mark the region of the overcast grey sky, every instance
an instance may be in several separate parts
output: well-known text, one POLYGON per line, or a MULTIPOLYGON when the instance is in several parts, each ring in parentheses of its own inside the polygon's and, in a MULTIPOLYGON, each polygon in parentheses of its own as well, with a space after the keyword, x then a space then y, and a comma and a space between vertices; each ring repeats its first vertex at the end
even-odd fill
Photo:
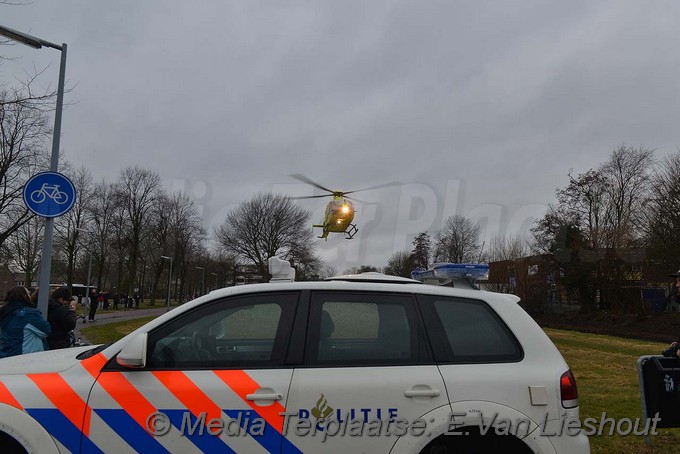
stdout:
MULTIPOLYGON (((402 186, 356 195, 377 204, 357 206, 358 237, 347 242, 339 234, 319 243, 319 255, 339 270, 360 264, 385 265, 392 252, 410 249, 413 235, 427 229, 434 233, 447 215, 460 214, 482 222, 485 238, 526 231, 535 217, 540 217, 571 169, 578 174, 605 161, 612 150, 622 144, 655 148, 658 158, 677 151, 680 113, 680 4, 676 1, 510 1, 296 1, 115 1, 35 0, 24 6, 0 5, 0 24, 57 43, 68 43, 67 80, 72 87, 63 120, 61 146, 66 160, 89 168, 96 179, 116 180, 121 169, 133 164, 155 170, 169 190, 185 190, 201 208, 207 227, 221 224, 228 209, 262 191, 282 191, 296 196, 320 193, 288 177, 299 172, 328 187, 347 191, 398 180, 402 186)), ((0 67, 0 83, 12 81, 28 68, 50 66, 42 78, 44 84, 56 84, 59 62, 58 51, 15 46, 1 49, 4 55, 19 58, 0 67)), ((324 198, 305 203, 316 223, 323 218, 324 198)))

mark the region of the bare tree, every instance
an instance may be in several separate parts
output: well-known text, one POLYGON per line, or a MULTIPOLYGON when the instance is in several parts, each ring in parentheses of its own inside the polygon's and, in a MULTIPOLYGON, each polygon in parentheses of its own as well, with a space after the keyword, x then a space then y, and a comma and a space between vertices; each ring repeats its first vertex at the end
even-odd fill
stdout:
POLYGON ((118 200, 123 212, 124 222, 127 227, 126 232, 128 259, 128 280, 125 284, 130 292, 134 289, 137 278, 137 270, 145 226, 150 211, 157 200, 161 189, 160 177, 151 171, 134 166, 123 170, 116 186, 116 192, 118 200))
POLYGON ((311 280, 318 280, 321 273, 322 266, 322 262, 315 254, 312 248, 305 245, 297 244, 291 250, 287 258, 295 268, 296 272, 296 280, 300 281, 311 280))
POLYGON ((680 147, 676 153, 668 156, 661 162, 657 171, 653 177, 651 185, 651 192, 645 211, 646 216, 645 229, 646 240, 655 259, 659 260, 670 269, 677 268, 680 255, 680 210, 676 207, 680 207, 680 147))
POLYGON ((442 227, 435 235, 435 261, 441 262, 464 263, 474 262, 478 260, 481 247, 479 242, 480 232, 480 227, 465 217, 459 215, 455 215, 448 218, 442 227))
POLYGON ((28 178, 41 166, 46 163, 47 153, 44 144, 50 133, 47 111, 50 94, 38 95, 34 94, 32 89, 36 75, 16 89, 0 89, 0 247, 6 239, 33 216, 25 207, 22 200, 22 190, 28 178))
POLYGON ((510 260, 514 260, 528 256, 531 252, 529 241, 524 237, 520 235, 512 235, 508 236, 500 235, 492 238, 490 242, 488 256, 488 261, 492 262, 510 260))
POLYGON ((404 277, 409 277, 414 268, 412 254, 407 251, 396 251, 389 259, 385 270, 385 274, 404 277))
POLYGON ((185 286, 188 275, 194 271, 198 259, 205 268, 205 263, 198 258, 207 258, 208 254, 204 246, 205 233, 201 225, 201 221, 195 204, 185 194, 177 193, 168 198, 169 220, 172 255, 174 259, 173 266, 177 266, 175 276, 179 281, 179 287, 178 291, 180 296, 186 295, 188 290, 185 286))
POLYGON ((271 256, 279 255, 286 259, 293 257, 308 257, 307 253, 312 247, 312 232, 309 226, 310 212, 300 207, 286 196, 269 193, 260 193, 249 201, 241 203, 237 208, 228 214, 224 223, 215 232, 216 238, 225 251, 232 253, 239 259, 251 263, 256 266, 263 279, 268 279, 267 261, 271 256))
POLYGON ((537 242, 544 250, 554 253, 563 276, 562 281, 569 291, 578 291, 583 307, 588 308, 594 307, 595 297, 599 290, 601 308, 623 309, 627 303, 621 290, 630 270, 632 262, 641 257, 631 249, 642 245, 642 227, 649 196, 650 171, 654 164, 652 151, 642 147, 636 149, 622 146, 612 152, 609 159, 597 168, 574 177, 570 174, 570 180, 567 186, 556 191, 557 203, 551 206, 544 218, 538 221, 532 231, 537 242))
POLYGON ((542 254, 552 253, 553 251, 555 240, 558 236, 563 225, 575 225, 577 224, 565 221, 565 217, 560 207, 554 204, 548 204, 546 214, 541 218, 536 220, 533 226, 530 230, 532 236, 531 247, 534 252, 542 254))
POLYGON ((291 263, 296 271, 295 281, 316 281, 320 279, 322 271, 322 261, 317 257, 315 256, 305 261, 298 261, 292 260, 291 263))
POLYGON ((586 236, 592 249, 602 247, 602 235, 605 231, 604 226, 606 222, 607 202, 606 197, 609 183, 603 172, 591 170, 575 178, 569 175, 570 179, 569 185, 565 188, 557 191, 557 199, 565 215, 563 219, 573 222, 586 236))
POLYGON ((613 151, 609 159, 596 170, 592 169, 575 177, 570 174, 570 180, 567 186, 556 191, 557 204, 550 207, 545 217, 537 222, 537 226, 533 230, 535 235, 544 246, 559 233, 559 225, 571 225, 580 230, 590 249, 629 247, 640 238, 640 230, 644 223, 645 203, 648 197, 650 185, 650 170, 654 163, 652 150, 641 147, 636 149, 622 146, 613 151))
POLYGON ((35 216, 25 223, 8 238, 6 242, 7 250, 11 263, 25 274, 25 281, 28 286, 36 278, 40 264, 45 223, 43 218, 35 216))
POLYGON ((92 178, 90 172, 82 166, 69 175, 77 194, 76 202, 68 212, 56 219, 55 226, 55 246, 64 258, 66 265, 66 281, 70 287, 74 282, 75 267, 78 255, 86 256, 89 236, 85 234, 89 227, 88 218, 89 211, 87 205, 90 200, 92 191, 92 178))
POLYGON ((654 163, 652 150, 641 147, 636 149, 622 146, 613 151, 608 161, 602 166, 601 173, 607 177, 608 213, 607 221, 609 233, 608 247, 627 247, 632 245, 641 237, 640 232, 644 222, 645 204, 649 196, 651 178, 650 169, 654 163))
POLYGON ((488 249, 487 260, 490 262, 505 262, 496 267, 496 278, 495 282, 486 284, 487 289, 497 292, 508 293, 515 291, 519 287, 527 288, 527 273, 517 272, 519 268, 527 266, 525 259, 531 252, 530 244, 528 240, 520 235, 508 236, 500 235, 492 238, 488 249), (514 276, 514 286, 510 280, 514 276))
POLYGON ((322 269, 320 276, 321 279, 326 279, 326 278, 335 276, 339 273, 335 267, 329 265, 325 265, 322 269))
POLYGON ((87 229, 93 233, 94 237, 92 242, 93 254, 93 263, 96 274, 97 288, 104 289, 107 278, 107 269, 110 262, 111 250, 112 220, 116 207, 117 200, 114 196, 114 186, 105 181, 102 181, 94 186, 87 205, 89 211, 88 215, 91 227, 87 229))
MULTIPOLYGON (((208 255, 205 259, 206 267, 206 271, 210 270, 209 272, 213 280, 207 288, 213 289, 231 285, 235 282, 235 275, 236 261, 235 257, 220 251, 209 251, 208 255)), ((207 275, 205 280, 208 280, 207 275)))
POLYGON ((360 265, 358 266, 352 267, 347 269, 342 273, 345 274, 359 274, 369 272, 377 272, 379 271, 377 267, 370 265, 360 265))
POLYGON ((109 217, 110 231, 110 242, 111 246, 107 257, 108 267, 112 268, 112 282, 115 292, 120 294, 127 293, 125 271, 125 265, 129 247, 128 232, 129 228, 125 211, 121 203, 122 201, 114 185, 113 187, 115 203, 109 217))
MULTIPOLYGON (((149 277, 152 289, 158 289, 160 279, 168 264, 160 256, 172 256, 173 240, 171 237, 171 203, 167 194, 160 194, 154 207, 150 212, 148 228, 149 230, 148 240, 142 249, 142 255, 146 263, 150 268, 151 273, 149 277)), ((155 304, 155 294, 152 290, 151 301, 151 305, 155 304)))

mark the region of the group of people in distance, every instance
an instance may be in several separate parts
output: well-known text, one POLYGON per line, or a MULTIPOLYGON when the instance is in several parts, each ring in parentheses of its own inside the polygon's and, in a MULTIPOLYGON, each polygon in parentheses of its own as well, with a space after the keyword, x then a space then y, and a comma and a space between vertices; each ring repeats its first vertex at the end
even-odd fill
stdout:
POLYGON ((0 310, 0 358, 54 349, 66 348, 73 345, 72 332, 75 328, 77 319, 76 308, 76 301, 72 298, 67 288, 56 288, 49 297, 47 320, 37 307, 38 289, 31 293, 26 287, 18 286, 9 290, 4 298, 5 304, 0 310))

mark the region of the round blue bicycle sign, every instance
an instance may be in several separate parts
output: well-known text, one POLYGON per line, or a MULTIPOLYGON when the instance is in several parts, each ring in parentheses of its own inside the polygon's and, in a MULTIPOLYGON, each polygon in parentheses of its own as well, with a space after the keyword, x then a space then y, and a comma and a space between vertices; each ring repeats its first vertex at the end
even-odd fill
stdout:
POLYGON ((31 177, 24 187, 23 194, 24 202, 29 210, 40 216, 51 218, 61 216, 70 210, 74 205, 76 198, 76 191, 74 186, 70 180, 62 174, 55 172, 41 172, 31 177))

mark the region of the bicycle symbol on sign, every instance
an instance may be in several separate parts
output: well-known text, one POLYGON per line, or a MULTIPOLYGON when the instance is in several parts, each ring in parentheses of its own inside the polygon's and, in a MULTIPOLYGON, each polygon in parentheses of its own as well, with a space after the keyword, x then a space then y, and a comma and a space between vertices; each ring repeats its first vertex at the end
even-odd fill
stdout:
POLYGON ((62 205, 68 202, 69 199, 67 193, 59 191, 59 185, 49 185, 48 183, 44 183, 40 189, 31 192, 30 197, 31 201, 38 204, 44 202, 48 198, 54 200, 57 204, 62 205))

